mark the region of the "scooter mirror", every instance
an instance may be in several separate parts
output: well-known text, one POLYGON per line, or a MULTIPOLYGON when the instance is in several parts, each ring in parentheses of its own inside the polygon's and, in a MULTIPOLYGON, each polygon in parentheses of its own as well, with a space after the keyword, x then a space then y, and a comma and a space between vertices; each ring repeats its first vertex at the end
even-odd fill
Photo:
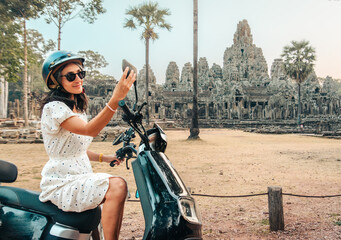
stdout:
POLYGON ((121 133, 113 142, 113 143, 111 144, 116 145, 120 144, 123 140, 124 133, 121 133))

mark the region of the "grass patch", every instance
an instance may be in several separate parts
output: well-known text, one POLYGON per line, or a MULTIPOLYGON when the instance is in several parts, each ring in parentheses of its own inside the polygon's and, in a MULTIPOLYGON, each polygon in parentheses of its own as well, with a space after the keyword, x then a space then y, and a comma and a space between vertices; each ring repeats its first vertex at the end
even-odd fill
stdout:
POLYGON ((214 231, 210 228, 211 229, 204 229, 203 231, 203 235, 210 234, 214 231))
POLYGON ((333 214, 329 214, 333 219, 334 224, 338 226, 341 226, 341 214, 337 213, 331 213, 333 214))
POLYGON ((262 219, 261 221, 261 225, 269 225, 269 219, 262 219))

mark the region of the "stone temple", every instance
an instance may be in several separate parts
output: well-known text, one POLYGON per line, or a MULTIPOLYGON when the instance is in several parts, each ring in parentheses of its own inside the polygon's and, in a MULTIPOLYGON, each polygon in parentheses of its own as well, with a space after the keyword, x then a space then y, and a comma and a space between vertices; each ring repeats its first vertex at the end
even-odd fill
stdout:
MULTIPOLYGON (((243 20, 238 23, 236 32, 233 37, 233 44, 224 51, 223 66, 213 63, 211 68, 204 57, 200 58, 198 64, 198 94, 199 126, 204 127, 229 127, 233 124, 246 122, 251 123, 271 123, 279 122, 287 124, 291 122, 294 126, 297 118, 297 84, 287 77, 283 70, 283 61, 279 58, 274 60, 271 66, 269 75, 268 66, 263 54, 262 49, 254 44, 250 27, 247 21, 243 20)), ((166 71, 166 79, 163 85, 156 84, 156 79, 151 66, 149 69, 150 121, 171 120, 181 127, 190 127, 192 113, 193 85, 193 68, 191 63, 187 63, 181 68, 174 62, 170 62, 166 71)), ((340 93, 334 88, 335 82, 330 76, 323 80, 322 86, 314 71, 301 86, 302 121, 305 123, 327 121, 328 123, 334 121, 341 122, 340 115, 340 93)), ((105 105, 111 95, 113 89, 112 80, 106 81, 86 82, 85 89, 91 100, 89 112, 90 117, 96 115, 105 105)), ((145 77, 146 69, 145 67, 138 73, 138 89, 140 102, 145 100, 145 77)), ((132 91, 128 94, 129 102, 134 102, 134 92, 132 91)), ((119 123, 121 118, 120 113, 115 115, 113 122, 119 123)))
MULTIPOLYGON (((239 21, 233 40, 233 45, 225 49, 222 67, 215 63, 210 67, 205 57, 200 58, 198 64, 198 99, 199 121, 202 126, 221 127, 228 126, 232 121, 272 121, 293 120, 297 119, 297 84, 287 77, 283 70, 283 63, 281 59, 275 59, 271 66, 269 75, 268 67, 261 48, 256 46, 253 42, 253 37, 247 20, 239 21)), ((182 67, 181 71, 175 62, 170 62, 166 71, 166 79, 163 85, 157 84, 153 71, 149 67, 149 74, 150 116, 151 120, 165 119, 177 121, 180 126, 188 127, 191 121, 192 109, 193 68, 191 63, 187 63, 182 67)), ((332 85, 334 80, 327 76, 322 86, 314 71, 301 86, 302 119, 307 121, 315 119, 338 119, 340 112, 340 96, 333 89, 332 85)), ((113 88, 104 82, 90 85, 86 87, 92 101, 90 115, 94 115, 105 105, 107 93, 113 88)), ((138 73, 138 88, 140 101, 145 100, 145 67, 138 73)), ((127 97, 133 101, 135 95, 131 91, 127 97)), ((117 120, 121 117, 117 116, 117 120)))

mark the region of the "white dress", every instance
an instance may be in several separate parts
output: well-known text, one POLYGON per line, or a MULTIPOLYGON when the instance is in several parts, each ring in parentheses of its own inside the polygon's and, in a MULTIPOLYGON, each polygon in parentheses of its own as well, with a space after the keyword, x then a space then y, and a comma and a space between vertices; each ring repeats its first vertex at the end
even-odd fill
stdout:
POLYGON ((65 103, 58 101, 53 101, 45 105, 42 112, 41 122, 41 126, 45 149, 49 157, 49 160, 44 167, 42 171, 42 179, 40 185, 42 191, 38 199, 43 202, 50 201, 64 211, 82 212, 97 207, 103 200, 109 186, 109 179, 111 175, 104 173, 93 173, 91 165, 87 153, 87 149, 92 141, 92 137, 75 134, 64 129, 59 125, 65 120, 73 116, 77 116, 87 122, 87 118, 85 113, 74 113, 65 103))

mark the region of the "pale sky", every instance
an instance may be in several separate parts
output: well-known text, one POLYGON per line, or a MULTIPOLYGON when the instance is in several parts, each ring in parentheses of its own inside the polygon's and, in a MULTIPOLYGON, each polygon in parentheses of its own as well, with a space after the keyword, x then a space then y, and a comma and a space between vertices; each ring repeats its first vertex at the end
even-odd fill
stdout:
MULTIPOLYGON (((280 57, 284 46, 289 44, 293 40, 308 40, 316 50, 317 60, 315 64, 315 71, 318 77, 330 76, 336 79, 341 79, 341 0, 198 0, 199 31, 198 29, 199 57, 206 57, 210 67, 215 63, 223 67, 223 58, 225 49, 233 44, 233 37, 239 21, 246 19, 250 26, 254 44, 262 49, 269 68, 275 59, 280 57)), ((94 24, 88 24, 79 19, 72 20, 66 24, 62 30, 62 37, 61 48, 74 52, 82 50, 91 50, 96 51, 103 55, 110 65, 104 69, 100 69, 101 72, 112 75, 118 80, 121 75, 121 61, 125 58, 133 64, 140 70, 145 63, 145 49, 144 42, 140 39, 141 29, 133 30, 123 28, 126 10, 131 6, 136 6, 144 1, 135 0, 104 0, 104 6, 108 11, 104 14, 100 15, 94 24)), ((170 61, 175 61, 181 71, 185 63, 193 61, 193 0, 157 0, 161 8, 168 8, 172 15, 165 18, 173 27, 172 31, 158 30, 160 38, 150 44, 150 54, 149 61, 158 83, 163 83, 165 79, 165 72, 170 61)), ((45 39, 57 40, 57 29, 55 25, 49 25, 42 19, 28 21, 28 27, 35 29, 42 33, 45 39)))

